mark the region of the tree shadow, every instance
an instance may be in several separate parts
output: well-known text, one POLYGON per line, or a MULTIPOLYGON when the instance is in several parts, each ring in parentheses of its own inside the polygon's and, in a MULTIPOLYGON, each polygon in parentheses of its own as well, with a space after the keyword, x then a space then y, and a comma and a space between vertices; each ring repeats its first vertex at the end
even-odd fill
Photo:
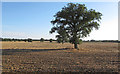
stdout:
POLYGON ((18 52, 40 52, 51 51, 64 50, 68 50, 68 48, 63 48, 59 49, 0 49, 1 52, 2 50, 2 54, 0 54, 1 55, 12 55, 18 52))

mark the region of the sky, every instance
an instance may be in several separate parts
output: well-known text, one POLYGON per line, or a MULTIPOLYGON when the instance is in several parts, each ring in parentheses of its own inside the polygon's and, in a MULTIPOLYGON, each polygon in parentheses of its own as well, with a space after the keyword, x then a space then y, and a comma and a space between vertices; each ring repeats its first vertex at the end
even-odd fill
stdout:
MULTIPOLYGON (((3 2, 2 5, 2 37, 7 38, 26 38, 41 39, 39 38, 51 39, 49 38, 55 39, 55 37, 56 33, 52 34, 49 33, 49 32, 53 26, 50 22, 51 21, 55 18, 53 16, 65 6, 69 2, 3 2)), ((99 40, 118 40, 118 3, 116 2, 77 2, 75 3, 85 4, 88 9, 95 9, 97 11, 101 12, 103 14, 102 19, 101 21, 99 30, 93 30, 88 37, 82 39, 85 40, 92 40, 90 39, 99 40)))

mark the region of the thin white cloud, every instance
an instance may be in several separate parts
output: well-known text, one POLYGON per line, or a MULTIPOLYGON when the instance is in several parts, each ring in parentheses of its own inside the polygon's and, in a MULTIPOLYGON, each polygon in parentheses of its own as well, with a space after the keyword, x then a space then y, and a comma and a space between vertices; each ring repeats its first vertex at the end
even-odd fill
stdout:
POLYGON ((49 33, 39 34, 30 33, 20 32, 2 32, 2 37, 5 38, 26 38, 39 39, 41 38, 50 39, 50 38, 55 39, 55 35, 57 34, 47 34, 49 33))
POLYGON ((2 37, 6 37, 13 38, 26 38, 27 36, 28 35, 22 32, 2 32, 2 37))

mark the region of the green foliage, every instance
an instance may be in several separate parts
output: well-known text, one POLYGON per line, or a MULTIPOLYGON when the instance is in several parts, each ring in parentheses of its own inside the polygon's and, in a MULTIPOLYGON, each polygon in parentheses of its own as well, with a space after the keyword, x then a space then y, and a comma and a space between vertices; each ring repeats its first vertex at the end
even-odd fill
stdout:
POLYGON ((0 37, 0 41, 2 41, 4 39, 0 37))
POLYGON ((60 35, 56 36, 59 42, 62 41, 61 39, 63 39, 63 42, 64 42, 66 38, 70 40, 70 42, 74 44, 75 46, 73 47, 77 48, 77 44, 78 44, 81 42, 80 38, 82 38, 86 37, 90 34, 93 29, 96 29, 96 31, 99 27, 100 26, 98 22, 100 22, 102 14, 100 12, 96 12, 96 11, 92 9, 88 10, 85 6, 84 4, 80 4, 76 3, 77 4, 69 3, 68 2, 67 6, 64 6, 61 11, 57 12, 55 16, 54 14, 55 19, 50 22, 54 25, 50 32, 51 33, 57 32, 60 35))
POLYGON ((59 37, 57 40, 57 43, 62 43, 62 41, 59 37))
POLYGON ((12 41, 12 39, 8 38, 4 38, 4 40, 2 37, 2 41, 12 41))
POLYGON ((65 36, 59 35, 56 36, 57 40, 58 43, 62 43, 62 44, 66 42, 68 42, 68 40, 65 36))
POLYGON ((40 42, 44 42, 44 39, 42 38, 41 37, 40 42))
POLYGON ((91 42, 95 42, 96 41, 92 39, 91 42))
POLYGON ((57 41, 58 43, 62 43, 62 44, 68 41, 68 34, 67 34, 65 29, 64 31, 64 27, 60 27, 58 31, 56 32, 60 35, 56 35, 57 41))
MULTIPOLYGON (((83 40, 83 42, 117 42, 117 43, 120 42, 120 41, 117 40, 93 40, 93 39, 92 40, 87 40, 87 41, 86 40, 83 40)), ((14 41, 15 42, 15 41, 24 41, 27 42, 28 41, 28 39, 14 39, 14 38, 11 39, 11 38, 0 38, 0 41, 14 41)), ((74 43, 81 44, 82 43, 82 40, 81 39, 80 40, 77 40, 78 42, 74 42, 74 38, 73 39, 72 38, 71 39, 69 39, 69 41, 67 39, 66 42, 69 42, 71 43, 74 44, 74 43), (74 43, 73 43, 74 42, 74 43)), ((57 41, 58 43, 62 43, 61 39, 54 40, 53 38, 52 41, 57 41)), ((32 41, 40 41, 39 39, 32 39, 32 41)), ((44 41, 50 41, 50 39, 48 40, 48 39, 44 39, 44 41)))
MULTIPOLYGON (((24 43, 25 42, 29 41, 27 39, 23 39, 24 43)), ((32 41, 33 41, 33 40, 32 39, 32 41)))
POLYGON ((51 42, 54 40, 52 39, 48 40, 51 42))
POLYGON ((28 42, 32 42, 32 39, 28 38, 28 42))

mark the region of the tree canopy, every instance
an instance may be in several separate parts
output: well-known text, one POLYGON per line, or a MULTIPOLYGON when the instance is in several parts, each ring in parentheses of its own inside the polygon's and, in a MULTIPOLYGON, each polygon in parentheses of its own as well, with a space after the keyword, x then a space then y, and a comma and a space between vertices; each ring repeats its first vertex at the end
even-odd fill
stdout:
POLYGON ((53 26, 50 32, 51 33, 56 32, 60 35, 58 36, 63 36, 63 35, 69 39, 71 43, 73 43, 75 48, 77 49, 77 47, 78 49, 77 44, 79 44, 81 40, 80 38, 86 37, 90 34, 93 29, 96 29, 96 31, 99 27, 100 26, 99 23, 101 19, 102 14, 100 12, 96 12, 94 9, 90 9, 88 10, 86 6, 85 8, 85 4, 81 4, 75 3, 77 4, 72 3, 68 3, 67 6, 64 6, 61 11, 59 11, 54 15, 55 19, 50 22, 54 25, 53 26), (60 32, 61 30, 65 32, 60 32))
POLYGON ((41 37, 40 42, 44 42, 44 38, 42 38, 41 37))

